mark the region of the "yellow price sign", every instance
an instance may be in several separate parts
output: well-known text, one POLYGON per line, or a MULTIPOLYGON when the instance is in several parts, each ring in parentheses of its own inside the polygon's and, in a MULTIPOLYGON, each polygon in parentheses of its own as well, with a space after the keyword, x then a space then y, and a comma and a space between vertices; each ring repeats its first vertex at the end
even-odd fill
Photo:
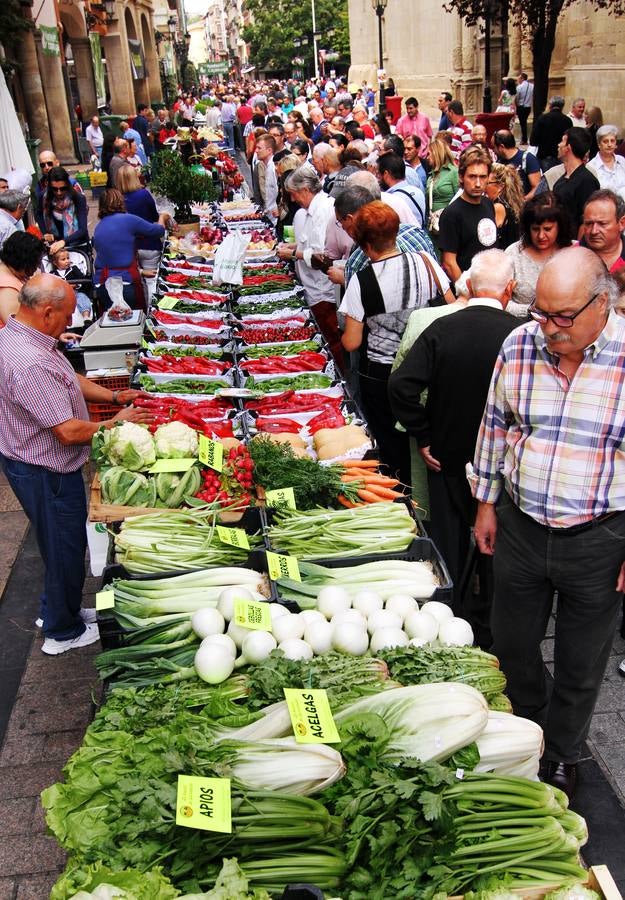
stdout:
POLYGON ((295 510, 296 506, 294 491, 292 487, 270 490, 266 492, 266 505, 269 507, 277 507, 286 506, 287 508, 295 510))
POLYGON ((198 455, 200 462, 216 471, 221 472, 223 468, 223 461, 224 447, 222 443, 208 438, 204 435, 199 435, 199 451, 198 455))
POLYGON ((196 458, 179 458, 177 459, 161 459, 156 461, 148 471, 151 474, 155 474, 167 472, 171 473, 188 471, 196 462, 196 458))
POLYGON ((157 305, 159 309, 167 310, 175 308, 178 303, 178 298, 170 295, 166 295, 159 300, 157 305))
POLYGON ((180 826, 224 833, 232 833, 231 810, 231 786, 229 778, 207 778, 200 776, 191 776, 179 775, 176 808, 176 824, 180 826))
POLYGON ((322 689, 291 689, 285 688, 284 692, 296 742, 306 744, 325 744, 340 743, 341 739, 335 724, 330 707, 326 690, 322 689))
POLYGON ((272 623, 270 611, 268 603, 253 601, 249 601, 242 599, 236 599, 234 605, 234 622, 241 627, 253 630, 260 630, 272 632, 272 623))
POLYGON ((95 602, 95 607, 97 611, 101 611, 115 607, 115 596, 113 588, 108 590, 104 590, 96 593, 95 602))
POLYGON ((283 578, 289 578, 296 581, 301 581, 301 577, 298 562, 295 557, 268 551, 266 553, 269 573, 270 577, 273 581, 283 578))
POLYGON ((248 537, 246 533, 243 529, 226 527, 224 526, 217 526, 216 529, 219 540, 223 543, 239 548, 249 550, 250 546, 248 537))

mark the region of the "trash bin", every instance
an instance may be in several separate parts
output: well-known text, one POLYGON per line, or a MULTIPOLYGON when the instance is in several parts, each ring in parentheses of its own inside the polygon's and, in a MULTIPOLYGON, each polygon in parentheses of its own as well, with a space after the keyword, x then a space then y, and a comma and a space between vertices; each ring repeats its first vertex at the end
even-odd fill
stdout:
POLYGON ((120 134, 120 123, 123 121, 127 121, 128 117, 127 116, 113 115, 103 115, 99 117, 102 130, 113 131, 116 135, 120 134))
POLYGON ((509 129, 510 122, 513 117, 513 113, 501 112, 499 113, 478 113, 475 118, 475 124, 481 124, 486 128, 487 136, 486 142, 488 146, 495 131, 502 129, 509 129))
POLYGON ((391 112, 392 112, 393 118, 392 124, 395 126, 401 114, 401 106, 403 99, 403 97, 395 95, 393 96, 389 96, 385 98, 386 109, 391 112))

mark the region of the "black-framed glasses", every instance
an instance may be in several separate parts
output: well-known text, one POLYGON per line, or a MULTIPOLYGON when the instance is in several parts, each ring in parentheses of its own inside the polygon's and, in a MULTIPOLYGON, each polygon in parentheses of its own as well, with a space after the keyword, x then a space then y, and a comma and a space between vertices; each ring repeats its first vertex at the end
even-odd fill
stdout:
POLYGON ((64 192, 68 190, 68 186, 65 185, 61 187, 56 187, 52 186, 52 191, 56 193, 58 192, 59 193, 64 192))
POLYGON ((578 310, 573 315, 551 314, 547 313, 531 305, 528 310, 530 316, 541 325, 546 324, 550 319, 556 325, 563 328, 568 328, 572 326, 575 320, 587 307, 591 305, 594 301, 603 292, 601 291, 594 295, 578 310))

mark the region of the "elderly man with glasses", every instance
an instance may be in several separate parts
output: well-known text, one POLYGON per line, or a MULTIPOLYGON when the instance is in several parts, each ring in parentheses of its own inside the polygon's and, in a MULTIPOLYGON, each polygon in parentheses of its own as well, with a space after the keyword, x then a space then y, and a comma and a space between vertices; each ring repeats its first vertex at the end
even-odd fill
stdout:
POLYGON ((508 679, 508 692, 516 714, 535 720, 544 728, 545 742, 542 777, 571 796, 575 788, 578 762, 586 738, 617 625, 625 582, 625 459, 623 455, 625 396, 622 385, 625 362, 625 321, 611 309, 618 293, 602 261, 587 248, 572 247, 561 250, 544 268, 537 282, 535 302, 528 309, 533 322, 512 332, 501 345, 477 442, 473 472, 469 476, 479 506, 474 533, 480 552, 493 555, 495 591, 492 619, 494 650, 508 679), (548 695, 541 648, 556 593, 557 597, 554 655, 553 691, 548 695))

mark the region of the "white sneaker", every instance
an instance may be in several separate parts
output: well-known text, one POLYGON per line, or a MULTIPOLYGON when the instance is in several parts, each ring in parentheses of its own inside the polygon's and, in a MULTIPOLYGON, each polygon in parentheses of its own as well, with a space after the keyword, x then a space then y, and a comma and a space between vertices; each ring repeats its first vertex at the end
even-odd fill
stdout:
MULTIPOLYGON (((92 608, 80 609, 80 616, 82 620, 85 624, 92 624, 97 621, 97 617, 96 610, 92 608)), ((35 620, 35 625, 38 629, 43 627, 43 619, 40 617, 35 620)))
POLYGON ((77 637, 64 640, 58 640, 48 637, 44 640, 41 651, 48 655, 58 655, 68 651, 89 645, 99 640, 99 630, 97 624, 93 623, 91 624, 86 624, 85 631, 77 637))
POLYGON ((625 676, 625 659, 623 659, 619 665, 618 670, 619 674, 623 676, 625 676))

